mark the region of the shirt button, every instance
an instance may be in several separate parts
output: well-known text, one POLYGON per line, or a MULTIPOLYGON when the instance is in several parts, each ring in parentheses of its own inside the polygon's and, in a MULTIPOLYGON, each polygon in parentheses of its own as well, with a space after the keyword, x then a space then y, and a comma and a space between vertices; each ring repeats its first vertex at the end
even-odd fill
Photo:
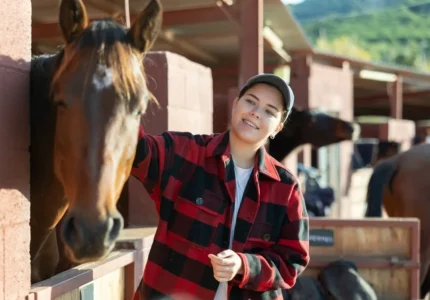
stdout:
POLYGON ((203 198, 199 197, 196 199, 196 204, 198 205, 202 205, 203 203, 203 198))
POLYGON ((263 238, 265 241, 269 241, 271 236, 269 235, 271 234, 264 234, 263 238))

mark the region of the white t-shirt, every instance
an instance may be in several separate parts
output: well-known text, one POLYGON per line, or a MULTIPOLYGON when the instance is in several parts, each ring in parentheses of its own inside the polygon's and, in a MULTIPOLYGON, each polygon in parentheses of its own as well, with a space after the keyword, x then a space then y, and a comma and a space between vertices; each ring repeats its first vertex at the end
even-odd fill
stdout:
MULTIPOLYGON (((234 210, 232 216, 232 221, 231 225, 229 245, 229 249, 231 249, 234 236, 234 232, 236 223, 237 215, 243 198, 243 194, 253 169, 253 168, 244 169, 239 167, 235 166, 236 193, 235 195, 234 210)), ((228 299, 227 294, 227 282, 223 282, 219 284, 214 300, 224 300, 228 299)))

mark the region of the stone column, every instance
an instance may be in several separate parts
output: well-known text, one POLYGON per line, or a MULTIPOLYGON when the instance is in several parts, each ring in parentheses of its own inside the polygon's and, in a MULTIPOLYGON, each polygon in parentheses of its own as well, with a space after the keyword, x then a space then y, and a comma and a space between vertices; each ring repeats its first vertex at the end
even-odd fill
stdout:
POLYGON ((29 115, 28 110, 30 58, 31 54, 31 0, 14 0, 13 3, 9 1, 0 1, 0 142, 0 265, 0 299, 22 299, 28 294, 30 287, 30 257, 29 253, 30 241, 30 233, 29 222, 30 214, 29 191, 29 115))

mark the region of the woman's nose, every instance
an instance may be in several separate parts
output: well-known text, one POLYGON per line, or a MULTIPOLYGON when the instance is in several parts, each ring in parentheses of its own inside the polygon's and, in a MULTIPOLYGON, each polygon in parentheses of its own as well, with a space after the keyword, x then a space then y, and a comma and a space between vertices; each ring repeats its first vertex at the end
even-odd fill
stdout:
POLYGON ((258 112, 257 113, 255 109, 254 111, 251 111, 251 114, 253 117, 260 118, 260 116, 258 112))

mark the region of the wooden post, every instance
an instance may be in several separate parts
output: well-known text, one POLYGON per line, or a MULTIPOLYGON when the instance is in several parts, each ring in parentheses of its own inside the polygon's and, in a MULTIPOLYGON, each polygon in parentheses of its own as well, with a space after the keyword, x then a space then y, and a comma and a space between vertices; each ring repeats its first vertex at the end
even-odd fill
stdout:
POLYGON ((129 4, 129 0, 124 0, 125 8, 124 12, 125 10, 126 26, 128 28, 130 28, 130 13, 129 4))
POLYGON ((403 80, 401 76, 398 76, 397 80, 392 84, 390 96, 390 105, 391 117, 395 119, 402 119, 403 105, 403 80))
POLYGON ((264 71, 264 60, 263 23, 263 0, 243 0, 239 2, 240 7, 240 25, 241 29, 240 42, 240 63, 239 84, 239 88, 251 77, 264 71))

